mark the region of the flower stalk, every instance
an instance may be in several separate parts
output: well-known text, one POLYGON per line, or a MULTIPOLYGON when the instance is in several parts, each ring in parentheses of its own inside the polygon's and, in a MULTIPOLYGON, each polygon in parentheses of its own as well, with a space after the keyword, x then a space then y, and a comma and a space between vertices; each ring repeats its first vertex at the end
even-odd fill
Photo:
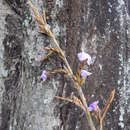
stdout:
MULTIPOLYGON (((96 130, 93 122, 89 111, 88 110, 88 106, 86 100, 86 99, 82 90, 81 86, 78 85, 80 84, 77 84, 74 80, 75 85, 77 86, 77 90, 82 101, 85 108, 85 113, 87 114, 85 114, 87 118, 89 125, 91 129, 92 130, 96 130)), ((68 69, 70 77, 74 77, 72 70, 65 56, 65 55, 59 45, 53 33, 51 31, 50 36, 58 49, 63 57, 64 63, 65 61, 66 66, 68 69)))
MULTIPOLYGON (((87 103, 85 96, 82 90, 82 86, 85 81, 85 78, 87 78, 87 76, 91 75, 91 73, 83 69, 85 61, 87 60, 87 64, 89 65, 92 64, 91 56, 88 54, 84 52, 82 52, 78 53, 78 57, 80 62, 81 62, 77 72, 75 76, 69 64, 63 51, 60 47, 58 42, 57 41, 55 36, 48 26, 46 20, 45 12, 44 10, 42 15, 41 17, 38 11, 34 5, 33 5, 31 0, 30 1, 29 3, 34 13, 34 17, 36 21, 38 24, 38 31, 41 33, 48 35, 52 40, 55 46, 54 48, 45 48, 50 51, 49 52, 49 53, 45 59, 46 59, 54 52, 56 52, 60 58, 64 61, 64 69, 60 68, 55 70, 56 71, 51 72, 51 74, 59 73, 63 73, 69 75, 67 76, 71 78, 74 83, 76 89, 80 97, 80 99, 79 99, 76 97, 72 100, 68 98, 60 97, 56 96, 56 98, 67 101, 73 103, 74 103, 78 106, 84 110, 89 125, 91 130, 96 130, 96 129, 91 116, 87 103)), ((99 130, 103 130, 102 127, 102 123, 108 109, 114 97, 115 91, 113 91, 109 98, 105 107, 102 115, 101 115, 97 113, 96 117, 98 121, 99 125, 99 130)), ((41 78, 45 81, 47 77, 47 72, 44 70, 42 74, 41 78)))
MULTIPOLYGON (((42 17, 40 16, 37 10, 34 6, 30 0, 30 5, 34 13, 35 17, 35 19, 39 25, 39 30, 41 33, 45 33, 46 34, 51 38, 54 43, 56 47, 59 51, 61 56, 62 56, 66 66, 68 70, 69 74, 70 77, 74 77, 72 70, 68 62, 64 53, 60 47, 55 37, 55 36, 48 27, 46 22, 45 13, 43 13, 42 17)), ((79 94, 83 104, 85 108, 85 111, 88 122, 91 129, 92 130, 96 130, 93 122, 89 111, 88 110, 88 105, 87 105, 85 97, 82 90, 81 86, 78 86, 80 85, 74 82, 77 87, 77 90, 79 94)))
POLYGON ((82 101, 85 108, 85 114, 88 121, 88 123, 90 127, 91 130, 96 130, 96 129, 92 120, 91 114, 90 113, 88 109, 88 105, 87 104, 86 99, 83 92, 81 87, 79 86, 77 89, 77 90, 82 101))
POLYGON ((54 34, 53 34, 51 31, 50 36, 52 39, 52 40, 56 46, 60 53, 63 58, 64 62, 65 62, 66 66, 68 69, 71 75, 73 75, 72 69, 71 68, 66 58, 64 53, 60 47, 56 39, 54 34))

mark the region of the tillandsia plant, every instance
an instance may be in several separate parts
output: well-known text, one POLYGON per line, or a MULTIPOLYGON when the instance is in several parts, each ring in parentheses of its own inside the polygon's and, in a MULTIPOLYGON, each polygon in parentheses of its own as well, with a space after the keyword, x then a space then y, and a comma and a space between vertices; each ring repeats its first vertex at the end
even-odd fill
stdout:
POLYGON ((73 103, 82 109, 85 113, 86 117, 88 121, 88 124, 91 130, 95 130, 98 129, 98 128, 96 128, 92 119, 91 113, 94 113, 94 117, 96 118, 98 124, 99 124, 99 130, 103 130, 103 128, 102 126, 104 118, 113 99, 114 98, 115 90, 112 91, 109 97, 103 110, 102 112, 100 108, 99 109, 99 104, 98 106, 99 101, 96 101, 92 102, 88 107, 87 101, 84 94, 82 90, 82 87, 85 82, 85 79, 92 74, 92 73, 87 70, 90 64, 91 66, 92 62, 93 64, 91 56, 87 53, 83 51, 78 53, 77 56, 77 57, 79 60, 79 65, 75 74, 73 72, 70 66, 62 49, 61 49, 55 36, 48 26, 46 19, 45 11, 43 9, 43 11, 42 15, 40 15, 37 9, 33 4, 32 1, 29 1, 30 6, 34 14, 35 21, 37 22, 38 26, 38 32, 45 34, 53 41, 54 45, 53 46, 55 47, 45 47, 45 51, 46 49, 48 52, 48 54, 40 60, 42 60, 42 62, 46 60, 52 55, 55 53, 63 62, 63 67, 59 68, 56 69, 52 71, 48 71, 43 69, 41 76, 42 81, 46 81, 47 78, 53 74, 59 73, 63 73, 64 74, 69 78, 71 79, 74 84, 74 86, 78 93, 80 97, 80 100, 78 97, 74 96, 71 98, 62 97, 56 96, 57 99, 64 100, 73 103))

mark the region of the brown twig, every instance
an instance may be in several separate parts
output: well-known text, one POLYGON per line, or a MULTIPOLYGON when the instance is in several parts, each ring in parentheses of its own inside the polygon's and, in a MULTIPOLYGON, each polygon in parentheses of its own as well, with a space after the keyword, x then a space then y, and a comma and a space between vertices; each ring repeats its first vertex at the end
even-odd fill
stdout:
POLYGON ((42 62, 48 60, 49 58, 53 53, 53 51, 51 51, 44 57, 43 56, 41 60, 42 62))
POLYGON ((85 109, 81 101, 80 102, 80 98, 79 100, 78 98, 74 96, 73 99, 74 100, 67 98, 56 96, 54 96, 58 99, 59 99, 73 103, 82 109, 85 110, 85 109))
MULTIPOLYGON (((94 125, 89 111, 88 108, 87 102, 81 87, 79 86, 78 85, 77 90, 78 92, 82 101, 86 111, 85 112, 86 117, 88 121, 88 123, 90 127, 91 130, 96 130, 95 126, 94 125)), ((75 83, 75 85, 76 85, 76 84, 75 83)))
POLYGON ((100 122, 99 126, 99 130, 103 130, 103 120, 100 118, 99 124, 100 122))
POLYGON ((56 47, 58 50, 60 54, 63 58, 66 65, 71 75, 73 75, 72 69, 71 69, 67 60, 64 53, 63 52, 60 47, 54 35, 48 27, 47 23, 46 22, 46 18, 44 10, 42 16, 42 18, 40 15, 38 11, 34 5, 33 5, 31 1, 29 2, 31 9, 32 7, 32 9, 34 13, 35 20, 37 21, 39 28, 39 32, 42 33, 43 33, 51 37, 52 40, 56 46, 56 47))
POLYGON ((101 117, 102 119, 103 120, 109 108, 112 101, 113 101, 115 93, 115 88, 111 93, 107 101, 105 106, 101 117))
POLYGON ((58 96, 55 96, 55 98, 66 101, 73 103, 73 100, 71 99, 58 96))
POLYGON ((66 70, 62 68, 57 68, 59 69, 56 69, 50 72, 52 74, 62 73, 67 74, 67 71, 66 70))
MULTIPOLYGON (((67 60, 65 55, 59 45, 55 37, 55 36, 48 27, 45 18, 46 20, 45 15, 45 13, 42 14, 42 17, 40 16, 37 10, 32 3, 31 1, 30 4, 30 5, 33 11, 35 16, 35 20, 37 21, 39 28, 39 32, 44 33, 51 37, 51 38, 59 52, 61 56, 62 56, 65 63, 66 67, 68 70, 68 71, 70 78, 71 78, 75 81, 76 80, 72 78, 75 78, 75 76, 74 76, 71 68, 67 60)), ((76 86, 78 92, 82 101, 84 108, 85 108, 85 112, 88 122, 89 125, 91 130, 96 130, 93 122, 89 111, 88 110, 88 106, 83 92, 81 87, 77 82, 74 82, 76 86)))
POLYGON ((112 101, 113 101, 115 93, 115 88, 111 93, 107 101, 102 114, 100 118, 99 119, 99 130, 103 130, 103 121, 108 110, 112 101))

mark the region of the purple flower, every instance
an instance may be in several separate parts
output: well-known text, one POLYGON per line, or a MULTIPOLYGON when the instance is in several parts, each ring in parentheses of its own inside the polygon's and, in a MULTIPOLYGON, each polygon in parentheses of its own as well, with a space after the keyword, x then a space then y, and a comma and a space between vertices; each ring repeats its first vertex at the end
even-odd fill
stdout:
POLYGON ((88 108, 89 111, 92 111, 96 109, 98 105, 99 101, 95 101, 91 103, 88 108))
POLYGON ((83 51, 77 54, 79 61, 82 61, 80 62, 87 60, 87 64, 89 65, 92 64, 92 60, 91 56, 87 53, 86 53, 83 51))
POLYGON ((92 62, 92 58, 90 57, 89 59, 88 57, 87 64, 90 65, 94 62, 92 62))
POLYGON ((46 81, 47 77, 47 71, 45 70, 43 70, 41 77, 42 80, 45 81, 46 81))
POLYGON ((85 70, 81 70, 80 75, 85 78, 90 75, 92 74, 92 73, 85 70))

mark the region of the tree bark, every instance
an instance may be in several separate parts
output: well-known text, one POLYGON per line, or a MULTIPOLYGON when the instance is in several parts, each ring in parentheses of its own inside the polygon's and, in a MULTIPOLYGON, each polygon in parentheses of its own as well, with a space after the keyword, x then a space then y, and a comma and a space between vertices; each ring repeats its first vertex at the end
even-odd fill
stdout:
MULTIPOLYGON (((52 42, 44 35, 42 35, 37 32, 37 25, 35 22, 26 0, 1 0, 0 5, 0 69, 0 130, 82 130, 89 129, 83 112, 73 104, 55 101, 54 96, 71 96, 73 93, 78 96, 73 86, 73 83, 67 79, 62 75, 58 75, 49 79, 43 83, 40 79, 41 71, 45 69, 59 66, 63 64, 54 57, 49 62, 43 63, 41 67, 37 62, 37 61, 41 54, 45 54, 40 50, 44 47, 47 46, 52 42)), ((116 89, 116 95, 105 118, 103 126, 103 130, 130 130, 129 116, 130 114, 129 108, 130 80, 130 15, 130 2, 127 0, 37 0, 33 0, 33 2, 41 13, 43 7, 46 9, 47 21, 59 42, 61 47, 65 52, 70 65, 75 73, 78 64, 77 53, 82 50, 87 52, 94 58, 94 64, 89 69, 93 74, 87 79, 83 88, 86 98, 89 103, 95 100, 99 100, 99 105, 102 110, 111 91, 111 90, 116 89)))

